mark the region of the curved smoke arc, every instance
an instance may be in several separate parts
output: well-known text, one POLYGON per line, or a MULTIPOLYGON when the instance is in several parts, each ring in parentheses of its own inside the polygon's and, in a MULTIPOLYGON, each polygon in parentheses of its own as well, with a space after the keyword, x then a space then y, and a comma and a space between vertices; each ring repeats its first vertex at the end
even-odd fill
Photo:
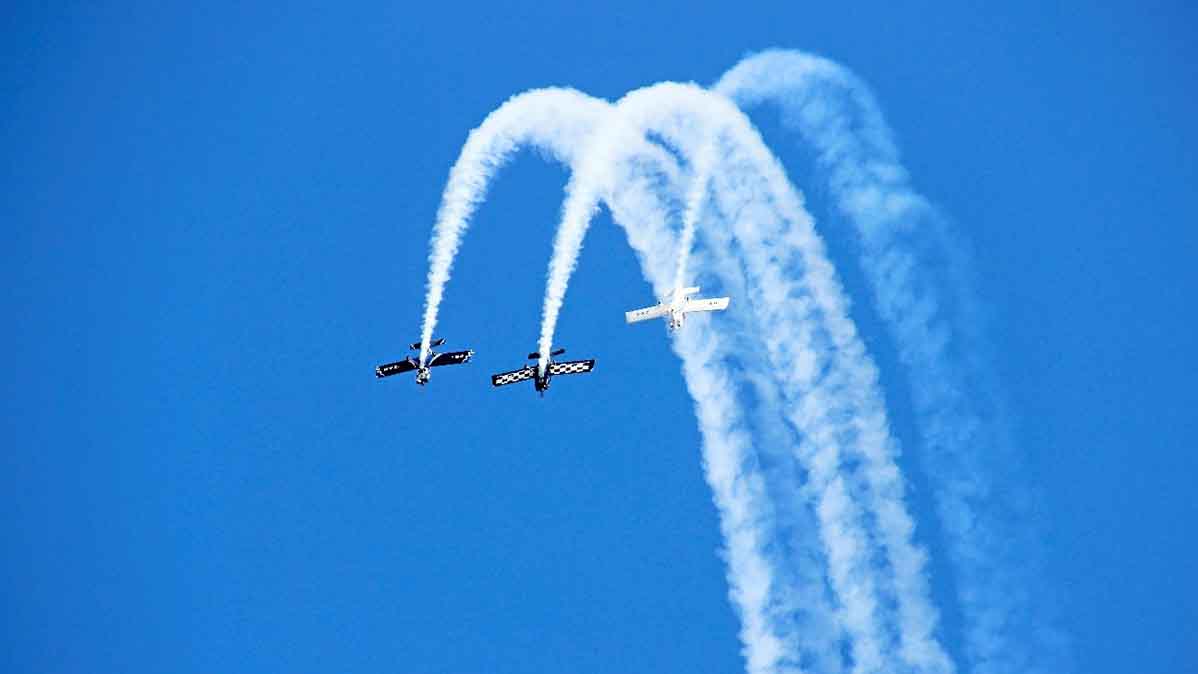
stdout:
MULTIPOLYGON (((952 671, 935 638, 936 612, 928 605, 922 551, 911 542, 912 523, 903 506, 902 482, 894 466, 894 447, 877 391, 876 372, 848 320, 840 290, 818 240, 803 232, 810 222, 788 182, 755 195, 772 201, 786 225, 766 237, 745 222, 767 213, 750 200, 728 197, 745 188, 722 167, 704 178, 703 141, 688 138, 685 152, 692 165, 681 236, 673 237, 654 213, 648 182, 635 190, 609 178, 594 206, 579 207, 578 218, 588 221, 603 200, 623 227, 655 288, 673 288, 658 267, 671 267, 662 252, 675 243, 674 285, 684 273, 691 246, 676 243, 693 235, 701 205, 718 220, 704 229, 709 244, 696 265, 707 273, 723 265, 722 278, 750 277, 766 299, 756 313, 784 327, 788 338, 766 344, 771 365, 793 378, 759 387, 759 396, 774 403, 801 439, 795 455, 824 491, 807 499, 819 512, 829 567, 857 556, 840 582, 841 622, 860 628, 853 635, 853 669, 864 672, 891 655, 921 671, 952 671), (833 544, 826 534, 840 519, 850 524, 865 519, 865 533, 851 531, 833 544), (873 575, 874 586, 862 595, 845 592, 845 584, 873 575), (809 278, 795 285, 777 274, 788 265, 804 269, 809 278), (718 255, 724 246, 745 256, 743 261, 718 255), (852 608, 844 599, 850 594, 870 600, 852 608), (852 512, 855 502, 868 504, 868 513, 852 512)), ((844 104, 844 89, 865 91, 838 66, 807 57, 778 83, 779 51, 745 60, 715 87, 745 106, 779 100, 808 143, 816 145, 843 212, 858 227, 863 243, 862 264, 874 289, 874 298, 908 368, 928 373, 922 384, 911 377, 925 443, 973 449, 979 425, 990 425, 989 441, 1004 446, 1000 397, 991 389, 983 412, 948 381, 987 380, 977 323, 967 320, 977 312, 960 262, 948 265, 948 298, 927 289, 932 282, 920 276, 923 249, 903 250, 898 239, 911 234, 911 215, 932 211, 908 186, 883 122, 867 93, 844 104), (942 318, 943 304, 952 306, 952 320, 942 318)), ((731 589, 743 619, 742 636, 752 671, 770 671, 816 661, 792 641, 793 629, 779 626, 786 602, 775 586, 785 571, 765 552, 779 495, 765 494, 760 471, 754 473, 752 441, 730 451, 721 442, 752 431, 737 410, 733 376, 747 376, 743 363, 727 366, 735 338, 699 322, 675 341, 700 418, 708 480, 720 501, 719 483, 730 492, 756 493, 757 521, 740 563, 730 551, 737 533, 724 526, 740 502, 721 503, 721 520, 730 548, 729 571, 731 589)), ((1011 648, 1003 623, 1011 614, 996 591, 1001 564, 978 570, 961 569, 978 558, 1000 560, 982 535, 1001 529, 1002 519, 973 504, 986 498, 991 481, 974 454, 930 458, 942 520, 962 579, 962 605, 972 621, 967 650, 976 671, 1028 671, 1042 661, 1011 648)), ((535 144, 578 171, 588 172, 586 140, 610 113, 610 104, 573 92, 587 111, 552 115, 574 126, 548 135, 512 119, 505 126, 488 117, 490 133, 474 132, 454 170, 438 217, 422 340, 422 359, 460 236, 493 173, 517 147, 535 144)), ((929 249, 952 248, 941 220, 930 217, 931 228, 921 232, 929 249)), ((611 156, 594 164, 610 168, 611 156)), ((654 159, 668 167, 668 155, 654 159)), ((821 492, 806 485, 797 492, 821 492)))
MULTIPOLYGON (((722 369, 720 341, 711 336, 694 349, 694 357, 687 360, 687 383, 694 397, 702 435, 705 473, 714 493, 725 542, 731 598, 742 619, 742 638, 751 672, 771 672, 785 646, 773 633, 768 612, 775 565, 763 552, 772 527, 770 504, 763 499, 763 481, 753 468, 751 436, 736 401, 728 395, 726 383, 733 377, 722 369)), ((518 95, 493 112, 471 135, 451 173, 433 234, 428 296, 422 333, 423 345, 427 348, 452 263, 474 211, 483 198, 493 174, 521 147, 536 147, 571 167, 581 146, 608 104, 571 90, 540 90, 518 95)), ((611 189, 609 207, 622 225, 653 283, 664 286, 665 274, 653 271, 668 269, 677 245, 672 233, 664 229, 665 213, 655 214, 655 200, 640 181, 628 181, 611 189)), ((643 145, 639 150, 655 161, 658 169, 670 173, 671 154, 643 145)))
MULTIPOLYGON (((783 414, 804 439, 795 452, 810 479, 832 583, 851 642, 855 671, 885 671, 894 659, 920 671, 949 672, 955 669, 936 637, 938 613, 930 603, 924 551, 912 541, 914 524, 905 508, 903 483, 895 462, 897 447, 890 435, 874 368, 847 314, 847 303, 800 197, 745 116, 724 98, 692 85, 663 83, 627 94, 616 106, 617 111, 637 119, 638 131, 664 137, 690 157, 701 154, 711 132, 695 134, 695 129, 715 129, 730 136, 744 153, 741 167, 731 171, 726 161, 712 183, 715 193, 736 198, 731 210, 755 216, 717 224, 734 232, 738 250, 751 277, 750 293, 755 302, 757 334, 771 336, 771 374, 785 396, 783 414), (688 116, 704 122, 687 126, 688 116)), ((608 182, 613 153, 631 133, 619 124, 591 138, 599 152, 571 177, 547 284, 541 343, 551 342, 558 312, 587 227, 608 182)))
MULTIPOLYGON (((610 103, 569 88, 543 88, 515 95, 490 114, 480 125, 471 131, 450 172, 433 228, 425 305, 421 330, 420 363, 424 365, 454 259, 473 214, 485 197, 492 177, 519 149, 534 146, 564 165, 572 167, 586 138, 610 110, 610 103)), ((669 157, 645 143, 641 149, 656 160, 661 169, 671 176, 676 174, 669 157)))

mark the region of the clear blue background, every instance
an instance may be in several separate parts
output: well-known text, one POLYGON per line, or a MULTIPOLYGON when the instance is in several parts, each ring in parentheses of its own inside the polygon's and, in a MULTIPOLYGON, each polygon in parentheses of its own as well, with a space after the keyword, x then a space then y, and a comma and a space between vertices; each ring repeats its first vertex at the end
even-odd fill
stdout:
MULTIPOLYGON (((437 334, 478 352, 474 364, 438 372, 426 391, 405 380, 375 382, 371 369, 418 336, 429 232, 445 177, 467 132, 509 95, 534 86, 569 85, 608 98, 662 79, 713 81, 748 51, 774 46, 811 50, 848 65, 875 88, 919 189, 943 207, 975 246, 982 292, 996 319, 995 342, 1050 538, 1048 566, 1082 672, 1177 672, 1198 670, 1195 516, 1195 336, 1197 13, 1185 3, 926 3, 781 3, 756 9, 601 3, 586 11, 551 2, 357 6, 130 3, 5 6, 0 51, 0 172, 3 450, 0 454, 0 669, 11 672, 482 672, 739 671, 737 623, 727 601, 716 516, 700 469, 694 415, 662 328, 624 325, 621 312, 650 300, 631 252, 605 215, 591 233, 558 330, 571 355, 600 358, 591 378, 559 382, 543 402, 524 390, 490 390, 487 374, 518 365, 535 340, 545 267, 566 174, 528 153, 500 176, 460 255, 437 334)), ((795 177, 809 172, 773 114, 754 117, 795 177)), ((851 280, 853 260, 828 232, 838 264, 851 280)), ((956 653, 960 626, 948 606, 944 628, 956 653)), ((930 521, 925 489, 911 496, 920 522, 930 521)), ((823 222, 818 185, 803 185, 823 222)), ((887 372, 888 394, 901 392, 901 373, 887 372)), ((911 426, 898 408, 895 429, 911 426)))

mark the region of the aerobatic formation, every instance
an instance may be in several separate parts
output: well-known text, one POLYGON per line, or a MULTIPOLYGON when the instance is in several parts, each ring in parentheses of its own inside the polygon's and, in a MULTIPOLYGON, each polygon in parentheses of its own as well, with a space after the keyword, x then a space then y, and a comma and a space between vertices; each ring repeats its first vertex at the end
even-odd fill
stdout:
MULTIPOLYGON (((686 313, 720 311, 727 308, 731 298, 693 299, 687 297, 700 291, 699 287, 677 288, 665 299, 655 306, 626 312, 626 321, 631 323, 664 317, 671 331, 683 326, 686 313)), ((550 380, 554 375, 581 374, 592 371, 596 361, 592 359, 587 360, 554 362, 552 357, 564 354, 564 347, 550 352, 546 368, 539 368, 528 365, 517 370, 496 374, 491 377, 493 386, 499 387, 530 379, 534 380, 535 390, 543 395, 550 385, 550 380)), ((473 350, 455 352, 437 353, 431 349, 444 344, 444 338, 430 341, 424 364, 409 355, 403 360, 377 366, 375 370, 377 379, 411 371, 417 371, 416 384, 423 386, 431 379, 430 367, 467 363, 474 354, 473 350)), ((528 359, 539 361, 541 357, 539 352, 529 353, 528 359)), ((410 345, 409 350, 419 351, 422 344, 417 342, 410 345)))
POLYGON ((510 98, 471 132, 450 174, 433 229, 425 311, 416 355, 376 368, 378 378, 415 370, 419 384, 428 383, 431 367, 469 362, 474 351, 435 353, 432 336, 455 256, 475 210, 484 202, 491 179, 518 150, 532 149, 567 166, 570 176, 549 263, 538 345, 525 367, 491 376, 494 387, 530 380, 543 395, 553 376, 591 372, 596 360, 559 361, 553 346, 557 320, 590 223, 602 205, 622 229, 660 303, 625 313, 629 323, 661 317, 668 325, 701 429, 702 465, 719 515, 731 602, 739 618, 743 654, 748 672, 975 672, 983 674, 1070 672, 1067 640, 1058 628, 1048 583, 1038 576, 1039 535, 1023 508, 1031 501, 1018 474, 1021 453, 1012 439, 1000 385, 988 364, 989 346, 966 255, 950 225, 912 186, 869 89, 841 65, 799 52, 773 50, 746 57, 710 88, 664 81, 633 91, 614 103, 562 88, 532 90, 510 98), (915 424, 903 466, 877 368, 849 314, 847 297, 805 201, 744 111, 766 104, 780 108, 782 123, 816 162, 812 174, 833 204, 826 220, 850 228, 869 301, 898 353, 899 369, 886 380, 904 382, 915 424), (919 471, 929 487, 935 522, 916 523, 902 470, 919 471), (692 278, 714 287, 726 297, 698 300, 692 278), (723 317, 682 325, 688 312, 724 311, 723 317), (931 578, 932 560, 949 578, 931 578))

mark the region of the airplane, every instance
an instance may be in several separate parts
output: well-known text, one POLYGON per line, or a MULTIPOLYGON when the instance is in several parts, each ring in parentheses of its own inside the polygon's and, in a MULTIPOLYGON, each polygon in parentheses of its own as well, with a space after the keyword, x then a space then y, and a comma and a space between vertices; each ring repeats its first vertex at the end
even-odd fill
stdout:
MULTIPOLYGON (((589 373, 595 366, 596 359, 556 362, 552 358, 565 353, 565 348, 560 348, 551 352, 544 376, 539 376, 537 363, 529 364, 518 370, 496 374, 492 376, 493 386, 498 387, 504 386, 529 379, 533 379, 535 388, 543 397, 545 391, 550 387, 550 379, 556 375, 589 373)), ((528 360, 537 361, 541 357, 538 351, 528 354, 528 360)))
MULTIPOLYGON (((425 365, 421 366, 418 360, 410 355, 403 360, 378 366, 375 371, 376 378, 383 378, 413 370, 417 371, 416 383, 422 386, 428 382, 431 376, 430 367, 467 363, 474 354, 474 350, 468 350, 455 352, 437 353, 431 347, 441 346, 446 341, 442 338, 430 342, 430 350, 425 365)), ((410 345, 410 349, 418 352, 421 345, 419 341, 410 345)))
POLYGON ((670 298, 663 298, 658 305, 626 312, 626 320, 629 324, 661 317, 666 319, 670 330, 676 330, 683 325, 687 313, 699 311, 720 311, 726 309, 730 301, 729 297, 706 299, 690 299, 690 295, 696 294, 700 291, 699 287, 675 288, 670 298))

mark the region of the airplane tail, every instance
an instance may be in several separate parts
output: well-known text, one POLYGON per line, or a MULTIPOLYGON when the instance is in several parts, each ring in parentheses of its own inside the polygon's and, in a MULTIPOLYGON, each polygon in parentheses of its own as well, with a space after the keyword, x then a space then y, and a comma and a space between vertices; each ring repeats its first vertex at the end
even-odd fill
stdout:
POLYGON ((682 287, 674 289, 659 297, 659 301, 664 304, 670 304, 682 298, 696 294, 700 291, 700 287, 682 287))
MULTIPOLYGON (((440 338, 430 342, 430 347, 437 347, 442 345, 446 342, 444 338, 440 338)), ((421 346, 421 342, 414 342, 409 346, 410 350, 419 350, 421 346)))

